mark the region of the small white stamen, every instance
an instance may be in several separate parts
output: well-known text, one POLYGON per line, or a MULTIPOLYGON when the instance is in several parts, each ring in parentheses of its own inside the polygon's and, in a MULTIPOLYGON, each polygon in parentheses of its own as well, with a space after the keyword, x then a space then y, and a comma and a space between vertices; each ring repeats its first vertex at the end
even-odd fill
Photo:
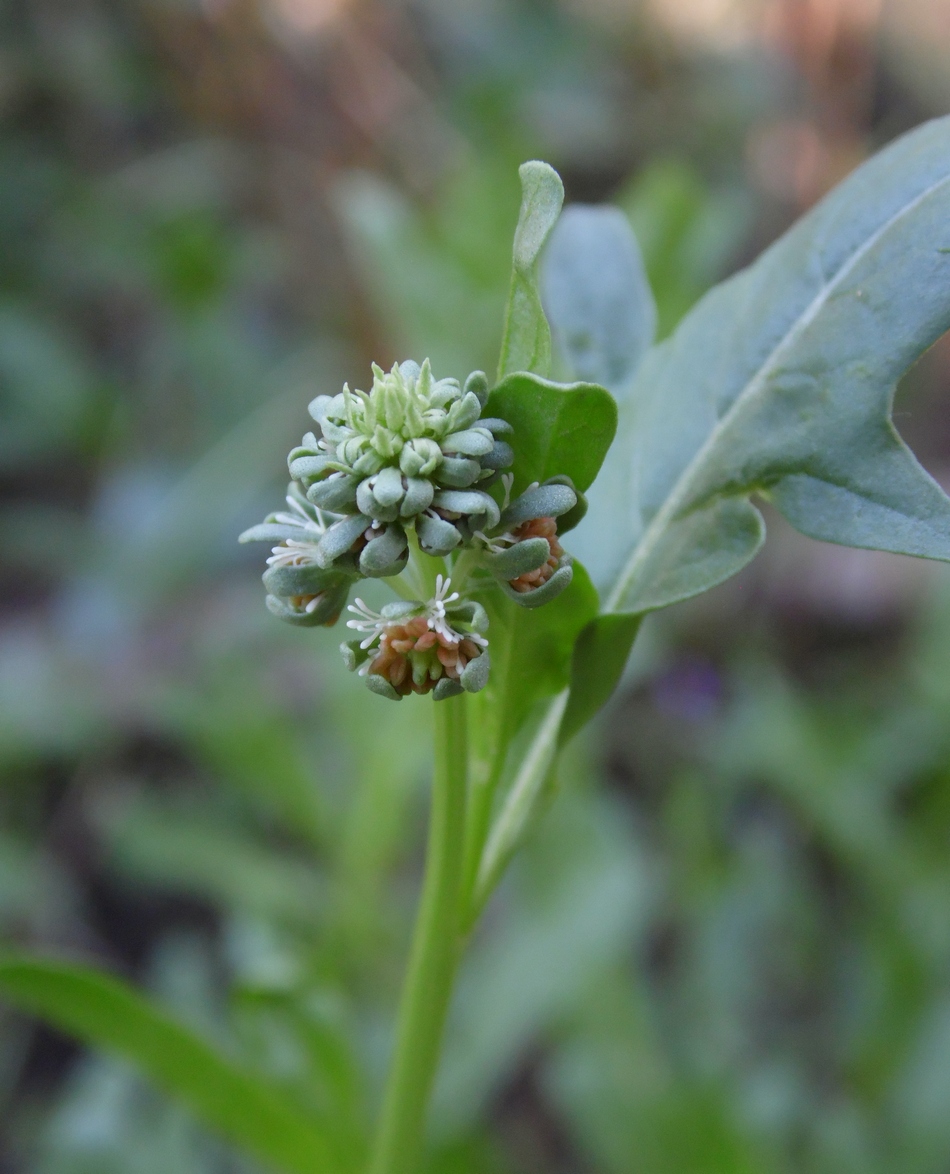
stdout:
POLYGON ((311 565, 316 562, 317 545, 312 542, 293 539, 288 539, 284 542, 272 548, 271 556, 266 560, 268 566, 300 566, 311 565))
POLYGON ((427 626, 450 644, 458 644, 463 637, 452 629, 446 620, 446 607, 461 597, 458 592, 447 594, 451 585, 451 579, 438 574, 436 581, 436 593, 434 597, 426 606, 427 626))
POLYGON ((379 613, 375 612, 366 605, 363 600, 356 598, 355 605, 349 605, 348 610, 357 618, 346 621, 346 626, 358 632, 366 634, 360 645, 360 649, 368 649, 382 634, 391 623, 379 613))
POLYGON ((285 498, 291 512, 280 512, 273 515, 275 522, 280 524, 302 529, 321 536, 326 531, 327 523, 321 511, 315 507, 316 519, 312 518, 302 504, 295 498, 289 495, 285 498))

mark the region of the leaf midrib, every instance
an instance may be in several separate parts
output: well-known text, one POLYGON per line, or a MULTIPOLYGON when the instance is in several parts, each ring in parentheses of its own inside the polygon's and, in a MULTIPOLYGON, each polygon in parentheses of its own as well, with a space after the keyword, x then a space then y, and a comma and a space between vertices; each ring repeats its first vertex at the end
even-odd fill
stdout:
POLYGON ((933 194, 950 181, 950 173, 930 185, 890 217, 848 257, 831 280, 825 284, 800 316, 796 319, 736 397, 682 473, 664 502, 644 531, 641 539, 621 572, 605 604, 604 613, 611 613, 621 610, 619 605, 640 568, 648 559, 663 533, 687 500, 694 480, 710 452, 714 451, 722 434, 739 412, 765 381, 772 367, 785 351, 791 347, 814 319, 834 291, 857 265, 901 219, 910 214, 933 194))

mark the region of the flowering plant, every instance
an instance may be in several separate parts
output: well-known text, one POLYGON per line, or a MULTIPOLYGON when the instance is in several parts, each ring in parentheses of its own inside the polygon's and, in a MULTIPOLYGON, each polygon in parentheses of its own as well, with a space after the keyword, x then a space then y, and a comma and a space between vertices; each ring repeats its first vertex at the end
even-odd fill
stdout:
MULTIPOLYGON (((768 502, 802 532, 823 540, 950 561, 950 501, 897 435, 890 412, 898 378, 950 325, 950 118, 923 125, 862 166, 747 269, 708 293, 667 341, 654 345, 655 312, 634 237, 619 210, 574 206, 559 219, 563 194, 557 174, 544 163, 526 163, 498 377, 435 378, 427 361, 373 369, 372 389, 317 396, 309 408, 317 427, 290 454, 287 506, 241 536, 272 544, 264 579, 270 611, 298 627, 328 627, 347 614, 343 662, 383 699, 430 694, 434 724, 434 783, 425 877, 380 1120, 368 1161, 371 1174, 413 1174, 421 1162, 426 1114, 457 964, 464 942, 513 854, 553 793, 558 749, 611 697, 645 614, 711 588, 746 565, 764 541, 764 521, 755 499, 768 502), (396 594, 376 609, 350 593, 358 581, 381 580, 396 594)), ((113 1046, 179 1092, 203 1116, 280 1170, 347 1174, 363 1165, 363 1155, 341 1150, 329 1125, 314 1122, 123 986, 88 970, 21 958, 0 963, 0 984, 11 998, 86 1037, 113 1046)))
POLYGON ((523 200, 498 382, 476 371, 461 385, 411 361, 374 372, 372 390, 318 396, 309 409, 320 428, 289 454, 290 504, 299 522, 277 513, 242 537, 277 541, 264 579, 272 612, 294 623, 332 625, 357 578, 385 578, 402 598, 374 611, 357 598, 347 625, 362 637, 343 644, 344 660, 382 697, 431 693, 438 707, 431 855, 373 1171, 406 1174, 414 1168, 460 934, 470 927, 551 786, 556 750, 614 690, 643 614, 706 589, 740 569, 764 540, 763 521, 751 495, 770 500, 801 531, 833 541, 950 559, 950 503, 896 435, 889 415, 894 382, 910 360, 950 324, 950 261, 921 235, 950 205, 950 123, 923 127, 861 170, 750 269, 712 293, 684 322, 674 339, 649 351, 655 317, 635 241, 619 212, 572 207, 555 230, 562 202, 560 179, 541 162, 522 167, 523 200), (563 550, 561 537, 585 518, 589 488, 606 460, 582 543, 605 598, 602 607, 587 572, 563 550), (467 746, 464 694, 484 692, 473 752, 467 746), (563 369, 595 382, 552 383, 551 315, 563 369), (909 308, 898 277, 928 275, 909 308), (553 229, 542 291, 537 263, 553 229), (512 747, 524 728, 533 732, 514 762, 512 747), (608 458, 620 404, 621 439, 608 458), (493 670, 488 641, 505 648, 493 670))

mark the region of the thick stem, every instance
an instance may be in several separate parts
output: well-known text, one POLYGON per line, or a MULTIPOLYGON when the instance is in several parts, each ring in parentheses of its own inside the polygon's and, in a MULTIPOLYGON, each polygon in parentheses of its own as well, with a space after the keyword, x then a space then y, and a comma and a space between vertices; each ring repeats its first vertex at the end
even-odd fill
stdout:
POLYGON ((438 1065, 443 1030, 451 994, 459 948, 459 908, 463 867, 467 776, 466 699, 465 694, 435 703, 435 769, 424 883, 398 1018, 395 1051, 387 1084, 370 1174, 414 1174, 422 1151, 427 1104, 438 1065))

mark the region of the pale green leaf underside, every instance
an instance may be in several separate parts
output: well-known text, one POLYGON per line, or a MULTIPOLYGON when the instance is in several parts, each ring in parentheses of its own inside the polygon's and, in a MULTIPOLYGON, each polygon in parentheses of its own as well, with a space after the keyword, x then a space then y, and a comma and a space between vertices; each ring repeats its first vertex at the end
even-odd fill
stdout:
POLYGON ((538 283, 538 270, 541 251, 560 213, 564 194, 560 177, 547 163, 531 160, 519 168, 522 190, 522 203, 514 240, 511 284, 505 319, 498 373, 499 380, 513 371, 528 371, 544 376, 549 374, 551 362, 551 333, 543 310, 538 283))
POLYGON ((263 1161, 268 1169, 297 1174, 337 1174, 344 1167, 329 1140, 314 1121, 290 1103, 285 1094, 249 1073, 128 985, 91 967, 28 955, 7 953, 0 956, 0 994, 4 999, 92 1045, 122 1057, 163 1088, 183 1101, 200 1120, 263 1161))
POLYGON ((556 345, 573 379, 597 383, 622 396, 642 358, 655 339, 657 312, 637 240, 625 215, 616 207, 573 204, 565 208, 552 233, 542 263, 541 282, 544 305, 556 345))
POLYGON ((763 521, 748 496, 756 491, 768 496, 798 529, 823 540, 950 561, 950 502, 893 429, 891 409, 895 384, 917 357, 950 327, 950 117, 925 124, 864 164, 750 267, 708 294, 669 340, 650 351, 622 408, 617 443, 626 454, 626 482, 616 517, 618 564, 606 610, 638 612, 661 607, 709 588, 742 568, 764 539, 763 521))

